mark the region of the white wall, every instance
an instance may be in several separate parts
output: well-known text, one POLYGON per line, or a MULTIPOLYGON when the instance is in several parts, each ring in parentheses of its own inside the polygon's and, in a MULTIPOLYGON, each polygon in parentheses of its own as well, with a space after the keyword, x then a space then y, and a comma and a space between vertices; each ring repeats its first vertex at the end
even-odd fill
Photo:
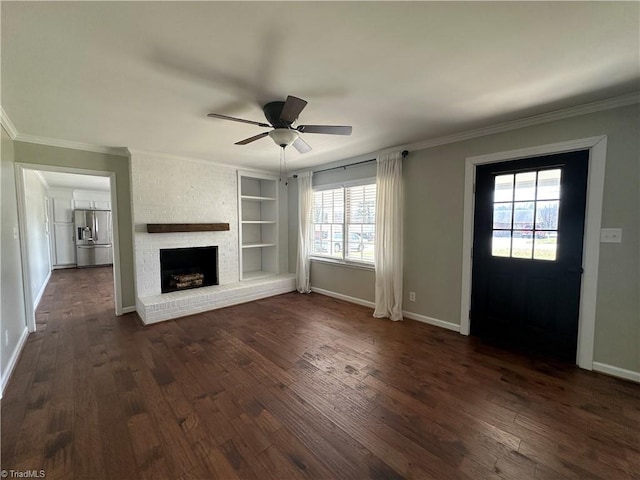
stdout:
POLYGON ((3 391, 11 370, 20 352, 22 342, 26 337, 27 332, 22 275, 20 248, 18 228, 17 199, 16 195, 14 165, 13 143, 4 129, 0 129, 2 134, 0 179, 0 195, 1 199, 0 218, 0 265, 1 269, 0 282, 0 354, 1 385, 3 391))
POLYGON ((131 173, 136 293, 138 299, 161 294, 159 249, 164 248, 177 248, 218 245, 219 269, 219 284, 223 285, 239 281, 237 179, 236 170, 207 162, 152 154, 131 152, 131 173), (230 223, 230 231, 148 234, 146 230, 146 223, 219 223, 230 223))
POLYGON ((47 192, 38 174, 32 170, 25 170, 25 187, 26 239, 28 266, 31 291, 32 296, 31 301, 35 309, 48 280, 51 270, 49 236, 45 229, 45 199, 47 192))

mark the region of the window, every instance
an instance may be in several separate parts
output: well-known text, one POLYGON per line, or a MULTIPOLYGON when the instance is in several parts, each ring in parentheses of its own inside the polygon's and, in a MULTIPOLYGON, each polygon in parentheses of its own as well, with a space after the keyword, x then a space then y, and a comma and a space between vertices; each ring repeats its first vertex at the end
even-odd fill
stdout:
POLYGON ((338 260, 374 263, 375 212, 376 208, 376 184, 369 184, 343 187, 314 191, 312 208, 313 240, 311 251, 312 256, 333 258, 338 260))
POLYGON ((558 217, 560 202, 561 169, 550 169, 495 176, 494 190, 492 256, 556 261, 558 233, 558 217))

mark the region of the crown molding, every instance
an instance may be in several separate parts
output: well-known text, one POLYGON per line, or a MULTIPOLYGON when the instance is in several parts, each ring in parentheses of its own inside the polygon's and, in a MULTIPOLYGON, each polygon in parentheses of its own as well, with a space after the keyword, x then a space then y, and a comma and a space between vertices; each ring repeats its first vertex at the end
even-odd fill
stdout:
POLYGON ((14 125, 10 119, 2 106, 0 106, 0 123, 5 129, 9 135, 12 140, 16 140, 15 139, 17 135, 17 131, 14 125))
POLYGON ((21 142, 37 144, 56 147, 99 153, 126 157, 128 155, 123 147, 112 147, 102 146, 52 138, 23 134, 18 133, 14 139, 21 142))
POLYGON ((471 139, 509 131, 536 125, 617 108, 640 103, 640 92, 633 93, 550 112, 492 125, 450 135, 385 149, 373 154, 376 156, 382 153, 399 150, 415 151, 458 142, 471 139))
MULTIPOLYGON (((532 116, 517 120, 505 122, 432 139, 392 147, 360 156, 376 157, 380 154, 398 150, 405 150, 414 151, 458 142, 550 122, 640 103, 640 91, 603 100, 532 116)), ((120 156, 129 157, 133 154, 153 155, 168 159, 194 161, 229 168, 236 169, 240 166, 210 160, 129 148, 125 147, 109 147, 23 134, 18 133, 15 127, 2 107, 0 105, 0 121, 13 140, 23 142, 120 156)), ((272 171, 247 168, 242 167, 243 170, 251 170, 262 173, 273 173, 272 171)))

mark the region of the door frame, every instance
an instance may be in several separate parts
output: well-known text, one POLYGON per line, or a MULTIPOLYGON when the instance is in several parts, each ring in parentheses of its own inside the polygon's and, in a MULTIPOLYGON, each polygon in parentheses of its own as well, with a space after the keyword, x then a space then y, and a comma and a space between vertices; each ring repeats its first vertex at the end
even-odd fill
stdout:
POLYGON ((472 283, 472 254, 476 167, 480 165, 546 155, 583 150, 589 150, 588 178, 582 265, 584 270, 581 285, 576 362, 579 367, 589 370, 593 370, 593 360, 597 287, 599 260, 600 236, 606 157, 607 135, 598 136, 471 157, 466 158, 465 167, 462 260, 462 277, 460 321, 460 334, 469 335, 470 323, 469 319, 472 283))
POLYGON ((113 247, 113 270, 115 314, 119 316, 123 314, 121 287, 120 242, 118 226, 118 218, 116 182, 116 172, 111 172, 77 168, 15 162, 15 176, 18 210, 18 226, 19 226, 23 284, 27 325, 29 332, 36 332, 35 310, 37 306, 32 304, 30 281, 28 270, 29 253, 27 248, 26 235, 26 207, 25 170, 44 171, 49 171, 80 174, 95 176, 108 177, 110 181, 110 192, 112 217, 113 247))

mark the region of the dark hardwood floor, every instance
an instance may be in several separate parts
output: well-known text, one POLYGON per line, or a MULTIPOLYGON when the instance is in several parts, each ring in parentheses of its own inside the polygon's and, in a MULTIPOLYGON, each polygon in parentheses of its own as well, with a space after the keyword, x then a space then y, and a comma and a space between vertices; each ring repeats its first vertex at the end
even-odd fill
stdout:
POLYGON ((146 327, 132 314, 114 317, 110 268, 54 271, 37 314, 38 331, 30 336, 2 401, 2 469, 45 470, 47 479, 339 479, 626 479, 640 476, 640 386, 565 365, 535 361, 495 349, 459 334, 411 321, 395 323, 372 318, 370 309, 318 295, 288 294, 146 327))

